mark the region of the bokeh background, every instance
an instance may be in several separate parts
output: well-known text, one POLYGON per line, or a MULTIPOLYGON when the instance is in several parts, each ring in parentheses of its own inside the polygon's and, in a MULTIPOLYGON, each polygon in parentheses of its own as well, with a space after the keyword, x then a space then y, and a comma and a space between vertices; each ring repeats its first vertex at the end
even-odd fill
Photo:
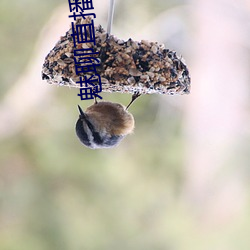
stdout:
MULTIPOLYGON (((159 42, 183 55, 190 70, 192 81, 192 90, 189 96, 170 96, 148 95, 139 98, 130 110, 136 119, 135 133, 124 140, 116 149, 92 150, 82 147, 75 135, 74 128, 78 115, 77 106, 80 102, 77 89, 49 85, 41 80, 41 69, 44 58, 57 41, 68 30, 70 23, 67 0, 21 0, 15 1, 1 0, 0 5, 0 214, 0 250, 7 250, 152 250, 250 250, 250 244, 250 34, 250 0, 136 0, 116 0, 113 34, 122 39, 132 38, 136 40, 146 39, 159 42)), ((106 26, 109 0, 93 0, 97 18, 94 23, 106 26)), ((105 99, 126 105, 132 96, 124 94, 101 94, 105 99)), ((93 102, 85 101, 80 103, 84 109, 93 102)))

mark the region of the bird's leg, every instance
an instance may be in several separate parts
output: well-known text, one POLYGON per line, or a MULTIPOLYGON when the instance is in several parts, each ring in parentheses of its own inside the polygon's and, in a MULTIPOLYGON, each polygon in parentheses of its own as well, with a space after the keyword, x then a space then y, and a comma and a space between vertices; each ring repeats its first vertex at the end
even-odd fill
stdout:
POLYGON ((138 91, 136 92, 132 95, 132 99, 128 105, 127 104, 126 110, 128 110, 128 109, 135 100, 140 96, 142 95, 138 92, 140 91, 138 91))
POLYGON ((97 104, 98 103, 97 100, 96 96, 94 94, 94 104, 97 104))

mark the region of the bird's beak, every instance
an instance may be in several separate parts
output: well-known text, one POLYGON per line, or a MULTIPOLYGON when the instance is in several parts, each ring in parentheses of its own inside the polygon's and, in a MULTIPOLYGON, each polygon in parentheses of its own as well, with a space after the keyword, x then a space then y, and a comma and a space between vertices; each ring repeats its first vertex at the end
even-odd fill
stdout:
POLYGON ((78 108, 80 115, 81 118, 86 118, 85 114, 79 105, 78 104, 78 108))

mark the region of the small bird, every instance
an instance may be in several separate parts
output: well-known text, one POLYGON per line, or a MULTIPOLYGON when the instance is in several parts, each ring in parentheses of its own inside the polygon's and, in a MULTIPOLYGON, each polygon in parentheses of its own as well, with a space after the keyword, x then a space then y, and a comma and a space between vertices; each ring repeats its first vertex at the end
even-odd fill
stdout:
POLYGON ((127 110, 129 107, 140 95, 137 91, 132 97, 132 99, 128 106, 126 107, 118 103, 114 103, 106 101, 98 102, 95 99, 95 103, 86 109, 85 113, 78 104, 78 107, 80 114, 75 127, 76 133, 82 144, 89 148, 93 149, 104 148, 110 148, 118 145, 121 140, 127 135, 133 132, 134 126, 134 119, 131 113, 130 114, 127 110))

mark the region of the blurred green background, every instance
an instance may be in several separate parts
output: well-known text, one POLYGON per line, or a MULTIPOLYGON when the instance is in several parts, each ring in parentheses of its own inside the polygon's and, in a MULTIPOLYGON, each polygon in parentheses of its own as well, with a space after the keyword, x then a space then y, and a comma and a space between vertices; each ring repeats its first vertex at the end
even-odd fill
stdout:
MULTIPOLYGON (((135 133, 129 136, 115 149, 91 150, 82 146, 75 135, 74 127, 78 116, 77 103, 85 108, 93 103, 88 101, 80 102, 77 89, 49 85, 41 80, 41 69, 44 58, 57 41, 68 29, 71 21, 67 16, 69 12, 67 0, 24 0, 14 1, 0 0, 0 83, 0 250, 108 250, 112 249, 127 250, 223 250, 250 250, 250 188, 249 184, 250 170, 250 103, 249 99, 250 63, 250 1, 209 1, 160 0, 116 1, 113 33, 120 38, 147 39, 159 42, 183 55, 190 70, 192 79, 192 90, 190 96, 170 96, 148 95, 139 98, 130 110, 136 121, 135 133)), ((109 1, 93 0, 97 18, 94 23, 106 27, 107 13, 109 1)), ((102 98, 126 105, 130 100, 131 95, 102 93, 102 98)))

